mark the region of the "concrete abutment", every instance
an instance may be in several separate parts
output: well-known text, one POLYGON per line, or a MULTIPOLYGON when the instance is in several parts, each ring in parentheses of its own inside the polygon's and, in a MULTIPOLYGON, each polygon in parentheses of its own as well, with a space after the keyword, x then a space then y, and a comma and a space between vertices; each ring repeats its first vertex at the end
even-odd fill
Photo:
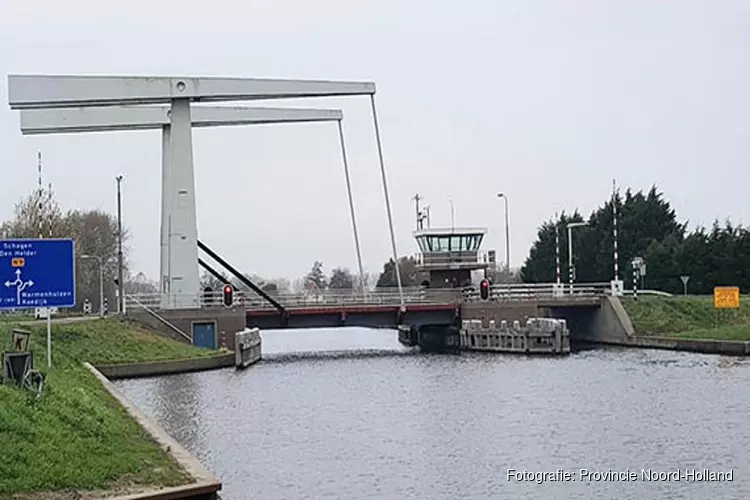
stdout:
POLYGON ((567 326, 572 341, 599 343, 627 343, 634 334, 633 326, 621 302, 616 296, 605 296, 584 301, 578 300, 522 301, 479 302, 463 304, 461 314, 463 320, 480 320, 482 328, 489 328, 491 322, 498 325, 503 321, 512 324, 515 320, 524 325, 529 318, 546 317, 566 320, 567 326))
POLYGON ((207 324, 213 324, 215 333, 214 348, 225 348, 234 351, 234 333, 245 330, 246 324, 246 314, 244 309, 236 308, 220 308, 204 308, 159 310, 158 317, 148 311, 141 309, 128 311, 127 317, 169 338, 186 343, 193 343, 193 333, 196 325, 207 324), (184 335, 177 332, 172 326, 178 328, 184 335), (170 326, 162 320, 167 320, 170 326))

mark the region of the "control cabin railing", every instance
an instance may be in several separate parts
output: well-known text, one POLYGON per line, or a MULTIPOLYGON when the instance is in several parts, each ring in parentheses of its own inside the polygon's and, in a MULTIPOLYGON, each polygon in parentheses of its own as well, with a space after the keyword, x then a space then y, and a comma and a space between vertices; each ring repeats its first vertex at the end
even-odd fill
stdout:
POLYGON ((452 266, 461 267, 486 267, 491 263, 487 253, 476 251, 455 251, 453 252, 430 252, 415 254, 413 258, 417 266, 425 268, 447 268, 452 266))

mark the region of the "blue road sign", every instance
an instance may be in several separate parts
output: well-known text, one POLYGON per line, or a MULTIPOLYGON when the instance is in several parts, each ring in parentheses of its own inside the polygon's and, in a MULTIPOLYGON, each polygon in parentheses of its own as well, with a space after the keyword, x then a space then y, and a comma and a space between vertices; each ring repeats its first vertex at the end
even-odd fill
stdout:
POLYGON ((48 307, 71 307, 75 305, 75 260, 73 239, 18 239, 16 240, 0 240, 0 309, 48 307))

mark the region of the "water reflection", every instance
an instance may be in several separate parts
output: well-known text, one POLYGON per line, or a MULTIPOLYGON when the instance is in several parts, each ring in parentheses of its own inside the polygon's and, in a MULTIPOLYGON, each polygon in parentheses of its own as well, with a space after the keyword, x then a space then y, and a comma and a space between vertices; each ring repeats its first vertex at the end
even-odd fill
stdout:
POLYGON ((268 332, 262 339, 273 355, 283 356, 284 348, 297 350, 296 362, 264 362, 244 372, 226 370, 153 379, 122 381, 116 384, 149 415, 160 422, 224 482, 223 500, 320 498, 445 499, 533 498, 632 499, 668 498, 750 498, 747 408, 745 389, 750 377, 750 364, 736 359, 666 351, 614 349, 585 350, 562 359, 473 354, 455 356, 411 355, 396 342, 393 332, 350 329, 329 331, 268 332), (593 471, 657 469, 734 469, 733 483, 661 482, 522 482, 506 480, 506 468, 538 472, 586 468, 593 471), (381 354, 362 358, 340 355, 308 359, 298 353, 315 350, 331 353, 360 349, 381 354))
POLYGON ((154 379, 154 388, 153 397, 154 411, 159 421, 164 423, 165 430, 181 444, 192 449, 199 449, 203 443, 199 442, 201 431, 201 425, 204 421, 201 414, 202 405, 200 401, 202 392, 197 374, 186 374, 182 376, 173 376, 161 377, 154 379))

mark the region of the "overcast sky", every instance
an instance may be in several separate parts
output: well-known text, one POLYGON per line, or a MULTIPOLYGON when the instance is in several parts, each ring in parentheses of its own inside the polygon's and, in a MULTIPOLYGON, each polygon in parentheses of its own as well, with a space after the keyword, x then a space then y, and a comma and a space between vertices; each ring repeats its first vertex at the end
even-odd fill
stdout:
MULTIPOLYGON (((557 211, 579 208, 587 214, 610 195, 613 176, 623 186, 646 190, 655 182, 685 220, 708 225, 715 218, 749 222, 750 2, 740 0, 660 2, 649 0, 452 1, 382 0, 376 2, 281 0, 188 2, 130 0, 126 2, 0 0, 0 171, 0 220, 11 216, 14 203, 35 188, 37 150, 43 152, 45 181, 52 182, 62 207, 116 211, 116 175, 124 174, 124 222, 132 230, 131 256, 135 269, 157 278, 159 261, 160 133, 153 131, 21 137, 18 113, 7 108, 7 73, 70 74, 127 74, 341 79, 375 81, 399 254, 415 254, 413 193, 420 192, 432 208, 432 226, 450 225, 450 198, 454 201, 456 226, 482 226, 490 229, 483 248, 497 248, 499 260, 504 258, 503 212, 497 191, 507 192, 510 204, 512 266, 521 265, 540 223, 557 211)), ((315 259, 323 260, 326 270, 341 265, 357 269, 335 123, 204 129, 194 131, 199 237, 246 272, 294 278, 307 272, 315 259)), ((267 105, 343 108, 365 267, 376 273, 391 253, 368 99, 362 98, 260 102, 267 105)))

